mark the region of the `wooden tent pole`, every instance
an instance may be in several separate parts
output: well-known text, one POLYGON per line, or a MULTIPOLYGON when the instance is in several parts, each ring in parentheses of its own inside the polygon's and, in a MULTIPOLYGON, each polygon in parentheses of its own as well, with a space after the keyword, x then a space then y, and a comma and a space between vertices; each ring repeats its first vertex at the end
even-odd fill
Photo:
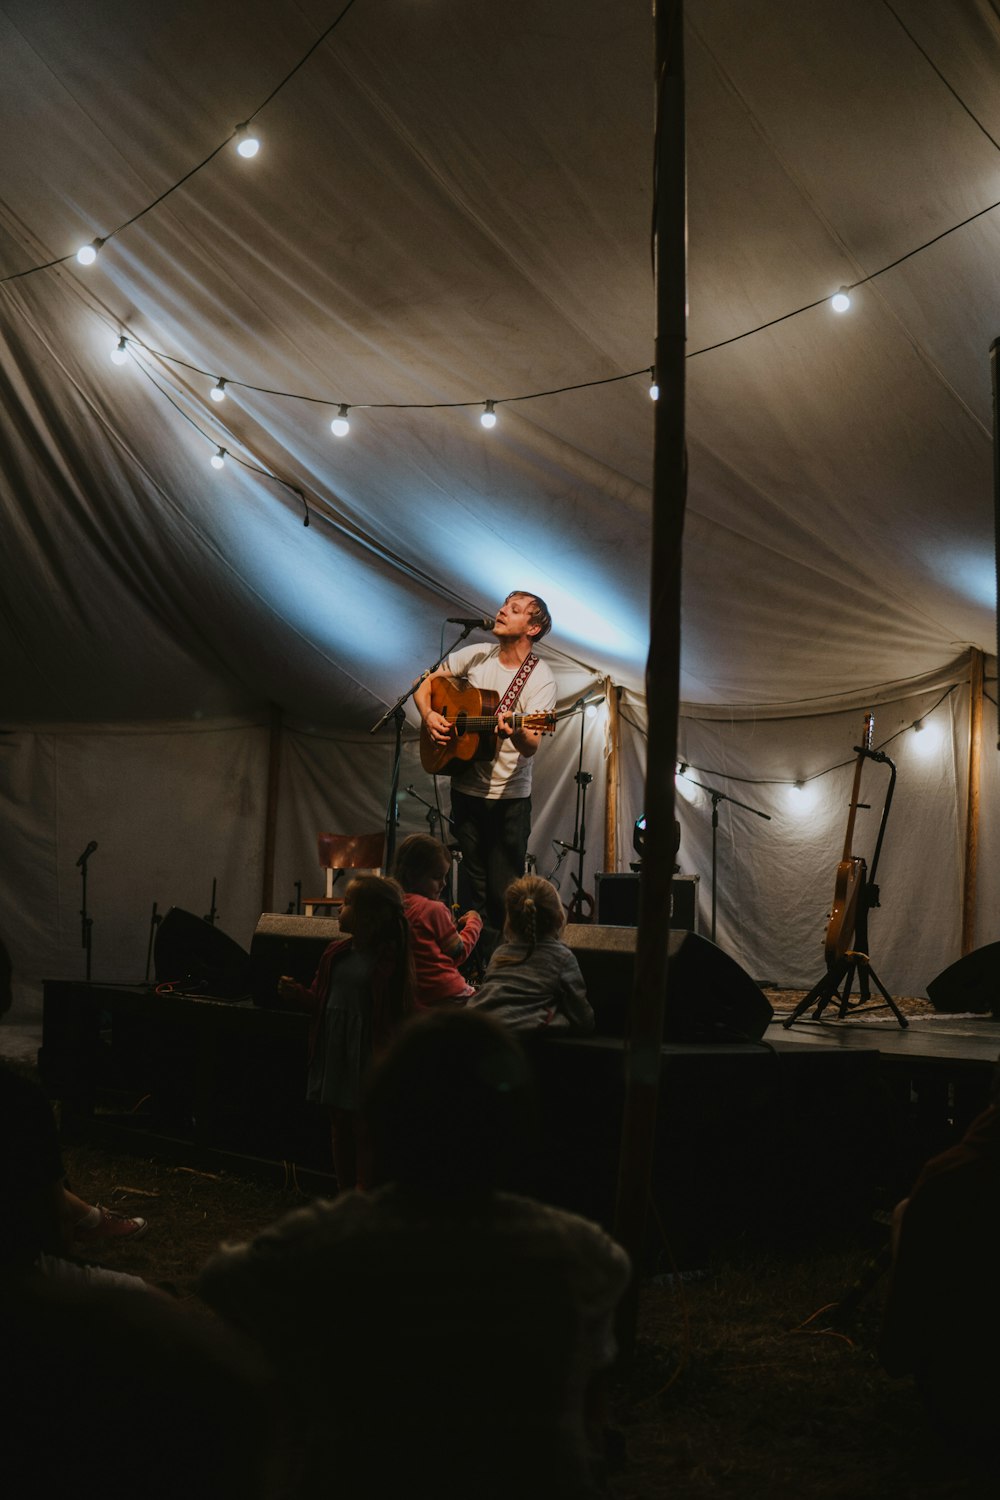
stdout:
POLYGON ((638 1308, 638 1270, 643 1257, 652 1174, 667 974, 670 889, 673 861, 674 783, 679 710, 681 553, 686 496, 685 402, 686 274, 686 192, 682 0, 655 0, 655 103, 653 249, 656 318, 655 373, 660 395, 654 409, 650 644, 646 676, 648 731, 645 806, 647 826, 641 873, 635 975, 625 1052, 625 1096, 614 1223, 614 1234, 630 1253, 636 1272, 619 1314, 619 1339, 624 1353, 633 1349, 638 1308))
POLYGON ((608 676, 604 683, 607 702, 608 718, 608 753, 606 759, 605 782, 605 814, 603 870, 608 873, 618 873, 618 795, 620 779, 620 720, 619 709, 621 690, 608 676))
POLYGON ((971 952, 975 946, 975 933, 979 838, 980 780, 983 712, 984 654, 980 648, 971 647, 969 668, 970 690, 969 751, 962 923, 962 955, 971 952))
POLYGON ((264 838, 264 853, 261 895, 261 909, 265 912, 273 911, 275 854, 278 811, 282 738, 282 708, 273 702, 270 706, 270 724, 267 785, 264 838))

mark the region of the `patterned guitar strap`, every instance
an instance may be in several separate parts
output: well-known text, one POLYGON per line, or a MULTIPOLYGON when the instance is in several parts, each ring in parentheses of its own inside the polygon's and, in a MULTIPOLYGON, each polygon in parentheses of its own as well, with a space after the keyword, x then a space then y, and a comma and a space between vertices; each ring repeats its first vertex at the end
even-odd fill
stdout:
POLYGON ((534 653, 529 652, 522 663, 498 705, 494 715, 498 716, 511 711, 531 673, 540 660, 534 653))

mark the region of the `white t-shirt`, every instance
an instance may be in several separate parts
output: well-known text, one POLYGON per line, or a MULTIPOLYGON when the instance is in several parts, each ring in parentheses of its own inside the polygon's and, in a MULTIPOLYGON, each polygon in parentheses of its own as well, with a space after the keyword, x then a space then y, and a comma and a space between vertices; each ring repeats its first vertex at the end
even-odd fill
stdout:
MULTIPOLYGON (((510 740, 503 740, 494 761, 469 762, 463 770, 452 777, 453 787, 464 794, 489 799, 527 798, 531 794, 532 758, 522 756, 510 740)), ((506 668, 499 661, 499 646, 485 644, 462 647, 449 655, 443 667, 454 677, 465 677, 475 688, 495 691, 501 702, 519 668, 506 668)), ((509 711, 519 713, 547 712, 554 708, 557 695, 556 682, 544 661, 539 659, 509 711)))

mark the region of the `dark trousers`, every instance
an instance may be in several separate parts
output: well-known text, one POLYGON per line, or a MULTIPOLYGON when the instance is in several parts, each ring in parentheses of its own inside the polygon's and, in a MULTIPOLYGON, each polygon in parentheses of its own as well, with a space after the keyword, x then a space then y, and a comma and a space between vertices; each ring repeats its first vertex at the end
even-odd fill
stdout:
POLYGON ((486 800, 461 793, 453 785, 451 803, 455 834, 463 856, 459 866, 458 899, 462 908, 478 910, 483 917, 484 931, 477 948, 483 963, 487 962, 502 933, 505 917, 504 894, 509 883, 523 875, 531 822, 531 798, 486 800))

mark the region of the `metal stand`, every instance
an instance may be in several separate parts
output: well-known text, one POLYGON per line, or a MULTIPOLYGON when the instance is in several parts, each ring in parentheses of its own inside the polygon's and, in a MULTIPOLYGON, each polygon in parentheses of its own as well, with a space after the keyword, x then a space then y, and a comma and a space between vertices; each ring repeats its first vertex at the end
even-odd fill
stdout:
POLYGON ((149 982, 155 935, 158 927, 162 919, 158 912, 157 904, 155 900, 152 906, 145 972, 145 983, 149 982))
POLYGON ((584 923, 592 921, 594 913, 594 900, 583 886, 584 864, 586 849, 586 798, 587 788, 593 780, 592 774, 583 771, 585 712, 588 694, 575 703, 568 713, 579 710, 581 722, 578 768, 574 778, 577 788, 574 828, 571 844, 556 840, 552 841, 566 853, 572 853, 578 856, 577 872, 569 872, 575 889, 566 908, 568 921, 572 923, 584 923))
POLYGON ((85 951, 85 978, 89 982, 91 978, 93 920, 89 915, 87 907, 87 879, 89 858, 98 846, 92 839, 76 862, 81 872, 82 903, 80 912, 81 920, 81 944, 85 951))
MULTIPOLYGON (((407 795, 425 807, 429 833, 431 837, 439 838, 438 825, 445 825, 454 839, 454 820, 438 807, 428 801, 417 793, 411 783, 406 788, 407 795)), ((456 897, 455 887, 457 866, 461 859, 460 847, 457 842, 450 842, 446 837, 440 840, 445 843, 453 856, 448 878, 449 904, 454 906, 456 897)))
POLYGON ((874 881, 896 780, 896 767, 885 753, 856 747, 859 754, 890 767, 891 775, 870 872, 862 859, 854 940, 856 946, 832 962, 826 973, 783 1022, 784 1029, 789 1029, 811 1006, 816 1005, 811 1019, 820 1020, 825 1009, 834 1000, 839 1001, 838 1021, 867 1007, 890 1009, 901 1028, 906 1030, 908 1022, 872 967, 868 951, 868 912, 880 905, 878 885, 874 881), (849 999, 856 978, 860 994, 852 1006, 849 999), (884 999, 872 1003, 871 988, 872 981, 884 999))
POLYGON ((403 706, 425 679, 436 671, 447 658, 474 629, 482 627, 482 621, 471 621, 466 623, 462 631, 431 667, 427 668, 382 716, 378 719, 369 732, 375 735, 391 717, 395 723, 395 749, 385 821, 386 837, 384 868, 391 869, 393 862, 396 836, 399 820, 399 785, 401 762, 402 727, 405 719, 403 706))
POLYGON ((716 942, 717 894, 717 856, 718 804, 722 801, 726 801, 767 821, 771 821, 771 816, 732 797, 687 776, 685 771, 685 779, 711 796, 712 805, 711 882, 711 941, 716 942))

